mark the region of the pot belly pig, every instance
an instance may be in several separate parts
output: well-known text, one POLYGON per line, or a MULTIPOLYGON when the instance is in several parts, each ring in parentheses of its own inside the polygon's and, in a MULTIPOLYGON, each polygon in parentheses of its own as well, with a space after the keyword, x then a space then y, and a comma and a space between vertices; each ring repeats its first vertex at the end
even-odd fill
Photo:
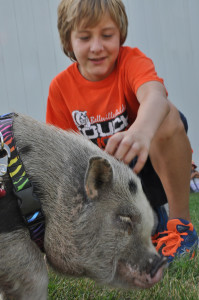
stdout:
MULTIPOLYGON (((138 178, 129 167, 106 153, 82 136, 73 132, 67 132, 49 125, 41 123, 21 114, 14 114, 13 119, 13 132, 18 153, 35 193, 40 201, 45 220, 44 249, 48 263, 58 272, 67 276, 84 277, 89 277, 100 284, 131 289, 135 287, 147 288, 152 286, 162 278, 165 260, 158 255, 151 241, 151 234, 154 221, 152 210, 143 192, 138 178)), ((14 193, 10 176, 7 172, 1 179, 5 189, 5 193, 0 200, 0 289, 6 295, 6 299, 39 300, 47 299, 48 278, 46 264, 42 253, 37 245, 31 240, 29 231, 19 211, 18 202, 14 193)))

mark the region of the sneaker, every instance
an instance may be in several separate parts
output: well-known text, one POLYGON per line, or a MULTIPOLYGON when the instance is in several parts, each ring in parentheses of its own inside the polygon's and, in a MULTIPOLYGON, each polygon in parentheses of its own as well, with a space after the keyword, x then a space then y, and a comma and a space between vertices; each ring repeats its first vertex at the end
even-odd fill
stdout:
POLYGON ((167 226, 167 231, 161 232, 159 234, 156 238, 152 238, 153 243, 157 251, 168 259, 168 263, 172 262, 175 257, 180 257, 186 255, 184 254, 189 254, 190 258, 192 258, 195 256, 198 246, 198 237, 196 232, 192 224, 185 220, 181 219, 173 219, 168 221, 167 226))

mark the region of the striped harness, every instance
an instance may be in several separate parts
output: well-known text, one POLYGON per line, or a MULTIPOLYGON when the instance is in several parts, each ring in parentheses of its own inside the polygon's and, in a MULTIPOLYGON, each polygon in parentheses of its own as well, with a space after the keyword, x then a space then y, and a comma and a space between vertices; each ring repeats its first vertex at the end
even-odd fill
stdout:
POLYGON ((6 192, 3 187, 3 181, 2 179, 5 174, 8 173, 12 182, 13 188, 13 192, 17 199, 20 212, 25 224, 29 230, 31 239, 38 245, 40 249, 44 252, 44 239, 45 221, 40 202, 33 190, 33 186, 28 177, 22 162, 19 156, 15 142, 13 131, 13 118, 14 114, 13 113, 1 116, 0 117, 0 180, 0 187, 2 191, 2 195, 6 196, 6 192))

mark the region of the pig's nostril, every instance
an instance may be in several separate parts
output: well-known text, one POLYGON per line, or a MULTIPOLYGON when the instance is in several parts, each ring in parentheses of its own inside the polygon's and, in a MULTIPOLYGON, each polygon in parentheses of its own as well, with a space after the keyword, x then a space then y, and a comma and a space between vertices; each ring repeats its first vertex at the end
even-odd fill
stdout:
POLYGON ((153 278, 157 272, 162 266, 166 264, 167 260, 165 257, 160 257, 156 255, 152 262, 148 264, 150 264, 150 267, 148 267, 148 273, 150 274, 151 278, 153 278))

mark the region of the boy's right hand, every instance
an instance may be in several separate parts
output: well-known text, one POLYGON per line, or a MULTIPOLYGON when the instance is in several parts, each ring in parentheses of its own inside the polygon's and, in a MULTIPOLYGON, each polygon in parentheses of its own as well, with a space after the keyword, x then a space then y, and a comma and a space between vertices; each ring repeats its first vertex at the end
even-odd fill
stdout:
POLYGON ((135 132, 131 130, 131 131, 128 130, 123 132, 119 132, 115 134, 109 139, 105 149, 105 151, 111 155, 112 155, 117 159, 122 161, 126 164, 130 164, 131 161, 136 157, 137 157, 137 161, 133 169, 133 171, 137 174, 140 172, 144 165, 146 161, 149 154, 150 144, 151 142, 149 138, 145 134, 140 131, 139 132, 135 132))

